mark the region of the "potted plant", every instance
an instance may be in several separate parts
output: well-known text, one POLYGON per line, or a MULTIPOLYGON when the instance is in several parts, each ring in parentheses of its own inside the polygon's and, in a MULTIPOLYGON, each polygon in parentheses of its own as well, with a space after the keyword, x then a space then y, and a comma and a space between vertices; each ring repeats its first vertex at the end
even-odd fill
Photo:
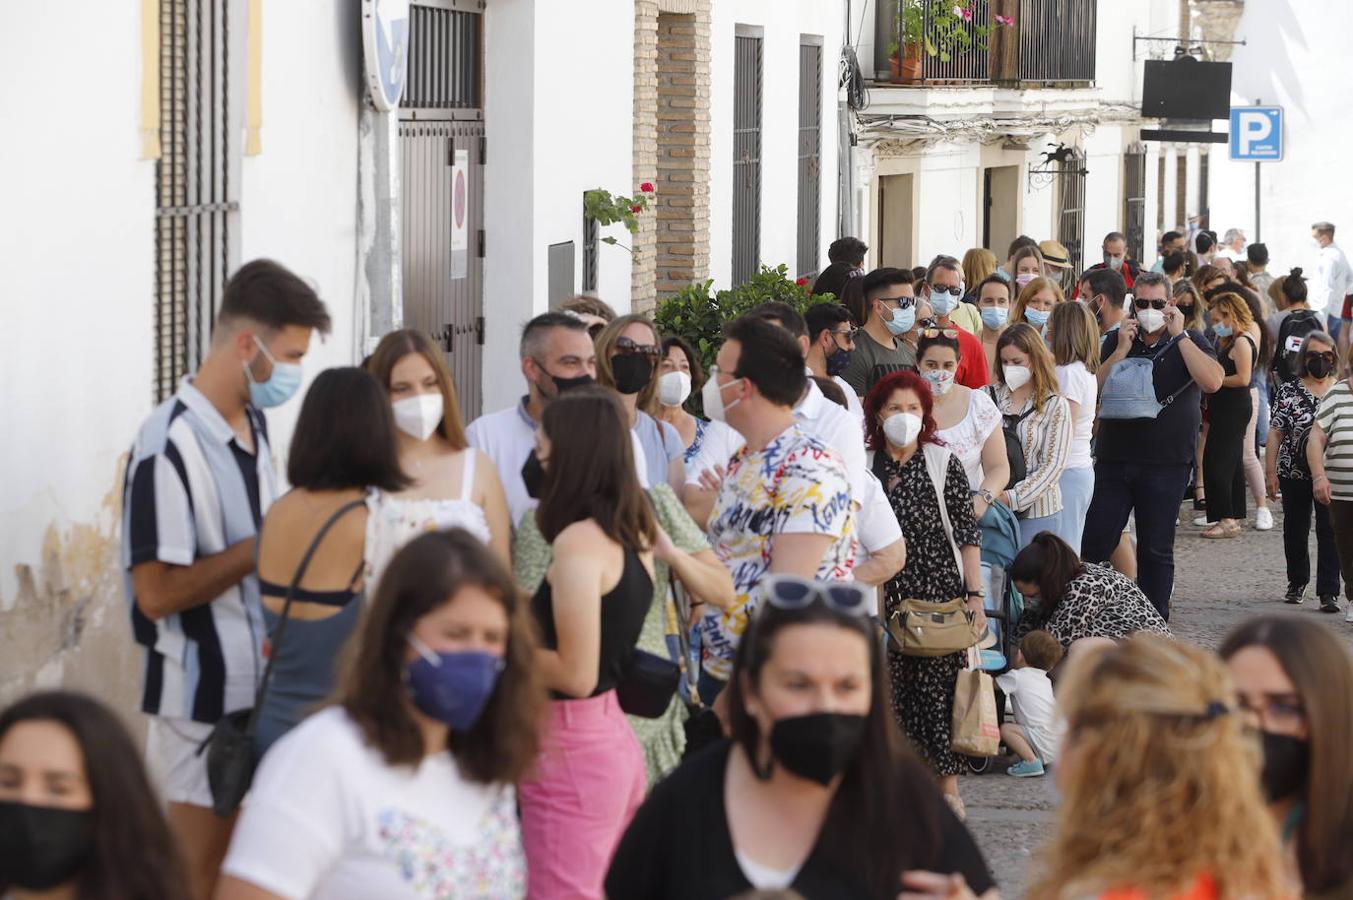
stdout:
POLYGON ((888 46, 893 82, 918 82, 921 78, 921 52, 948 64, 955 56, 971 50, 986 52, 988 38, 997 28, 1014 26, 1014 17, 994 15, 990 25, 976 21, 975 0, 897 0, 892 39, 888 46))
POLYGON ((924 27, 924 11, 921 0, 898 0, 893 32, 894 36, 888 47, 892 82, 915 82, 921 79, 921 49, 924 27))

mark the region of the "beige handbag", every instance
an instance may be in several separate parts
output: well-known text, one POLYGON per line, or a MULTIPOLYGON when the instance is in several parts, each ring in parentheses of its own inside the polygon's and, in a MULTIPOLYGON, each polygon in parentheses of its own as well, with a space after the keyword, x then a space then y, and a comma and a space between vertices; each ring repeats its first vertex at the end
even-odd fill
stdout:
MULTIPOLYGON (((982 636, 976 624, 976 616, 967 606, 964 597, 938 603, 916 599, 906 599, 888 619, 887 629, 901 654, 911 656, 934 657, 947 655, 964 650, 978 643, 982 636)), ((950 451, 929 443, 920 448, 925 455, 926 466, 936 493, 942 525, 948 538, 960 577, 964 571, 961 554, 954 541, 952 529, 944 498, 944 483, 950 451)))
POLYGON ((996 755, 999 749, 1000 733, 992 678, 988 673, 972 668, 960 670, 957 676, 951 726, 951 748, 955 753, 976 757, 987 757, 996 755))

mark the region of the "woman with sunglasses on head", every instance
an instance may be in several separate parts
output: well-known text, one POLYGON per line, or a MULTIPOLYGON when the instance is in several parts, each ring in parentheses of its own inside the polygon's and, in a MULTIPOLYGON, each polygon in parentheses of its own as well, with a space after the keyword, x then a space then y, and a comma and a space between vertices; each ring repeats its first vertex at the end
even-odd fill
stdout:
POLYGON ((178 850, 133 739, 114 712, 88 696, 66 692, 48 692, 29 695, 0 712, 0 896, 14 900, 178 900, 192 896, 178 850))
POLYGON ((594 340, 606 326, 618 316, 615 310, 599 298, 587 295, 577 295, 559 305, 559 311, 571 314, 585 323, 589 334, 594 340))
POLYGON ((683 337, 672 335, 663 339, 661 347, 663 353, 657 392, 659 410, 657 417, 660 422, 670 425, 676 430, 685 448, 682 461, 687 465, 697 458, 703 439, 710 422, 706 419, 695 416, 686 409, 687 400, 703 388, 704 374, 699 355, 683 337))
MULTIPOLYGON (((913 371, 900 371, 882 378, 865 400, 866 444, 873 454, 872 469, 882 483, 902 530, 907 552, 906 566, 885 585, 883 614, 886 621, 909 599, 940 604, 962 597, 981 630, 985 627, 984 596, 980 557, 981 532, 975 518, 968 477, 959 458, 942 445, 938 437, 929 382, 913 371)), ((956 676, 966 663, 966 650, 939 656, 906 656, 890 641, 888 659, 893 689, 893 709, 900 725, 937 776, 950 803, 962 813, 957 777, 965 765, 950 747, 956 676)))
POLYGON ((469 445, 452 376, 443 353, 421 330, 405 329, 386 334, 364 366, 385 390, 394 413, 400 465, 413 481, 401 490, 384 486, 374 499, 367 540, 368 578, 374 583, 394 553, 409 540, 431 529, 465 528, 490 546, 506 565, 509 561, 511 522, 505 492, 496 467, 487 456, 469 445))
POLYGON ((345 672, 331 706, 309 717, 272 747, 256 774, 224 865, 218 900, 324 897, 328 900, 408 900, 429 896, 524 897, 527 878, 513 785, 535 763, 540 714, 545 698, 537 675, 536 650, 526 605, 498 557, 465 529, 427 532, 399 550, 389 564, 347 656, 345 672))
POLYGON ((1322 606, 1328 604, 1336 609, 1340 587, 1339 558, 1327 505, 1315 501, 1310 470, 1305 451, 1320 402, 1334 385, 1337 366, 1334 338, 1322 331, 1315 331, 1305 337, 1296 356, 1297 379, 1281 384, 1274 399, 1265 459, 1267 489, 1271 497, 1281 496, 1283 512, 1283 534, 1288 584, 1285 601, 1290 604, 1302 604, 1311 574, 1308 540, 1314 513, 1317 549, 1316 594, 1322 606))
POLYGON ((970 835, 943 802, 923 766, 905 746, 888 712, 889 682, 870 622, 871 593, 853 584, 812 582, 778 575, 764 583, 765 597, 740 647, 728 689, 731 736, 691 757, 653 791, 624 835, 605 880, 608 897, 671 900, 735 896, 752 889, 790 891, 809 900, 910 897, 961 900, 997 896, 992 878, 970 835))
POLYGON ((1071 453, 1073 433, 1073 418, 1068 400, 1060 395, 1052 356, 1039 333, 1028 323, 1016 323, 1008 328, 999 341, 995 383, 987 389, 1008 429, 1013 429, 1018 436, 1025 462, 1025 477, 1002 492, 1000 499, 1019 515, 1022 544, 1027 544, 1039 531, 1050 530, 1066 540, 1066 535, 1061 533, 1063 504, 1060 481, 1071 453))
POLYGON ((1098 387, 1094 374, 1099 365, 1100 333, 1094 315, 1084 303, 1066 303, 1055 307, 1049 323, 1049 336, 1060 392, 1067 399, 1073 419, 1072 441, 1065 468, 1059 481, 1063 508, 1056 533, 1079 554, 1085 518, 1094 492, 1094 471, 1090 445, 1097 407, 1098 387))
POLYGON ((1203 456, 1203 475, 1206 486, 1206 520, 1215 524, 1200 535, 1205 539, 1233 538, 1240 533, 1240 522, 1246 518, 1245 505, 1246 482, 1242 461, 1246 428, 1253 410, 1249 386, 1253 369, 1258 364, 1259 352, 1257 343, 1248 331, 1253 323, 1248 306, 1239 295, 1229 292, 1212 297, 1210 312, 1213 330, 1218 336, 1217 354, 1224 373, 1222 387, 1208 398, 1208 428, 1203 456))
POLYGON ((1249 619, 1228 633, 1219 650, 1235 682, 1240 704, 1260 730, 1263 752, 1260 783, 1283 841, 1290 880, 1300 884, 1305 898, 1331 900, 1353 896, 1353 856, 1348 843, 1353 833, 1353 770, 1347 763, 1348 746, 1353 739, 1353 663, 1346 648, 1326 629, 1308 620, 1287 616, 1267 616, 1249 619))
POLYGON ((642 485, 666 483, 679 492, 685 481, 684 457, 687 447, 675 427, 654 417, 658 410, 658 370, 663 354, 656 329, 647 317, 640 315, 625 315, 614 319, 596 336, 597 366, 597 383, 616 392, 627 415, 628 424, 643 452, 643 459, 637 461, 643 468, 642 485))
POLYGON ((1062 288, 1052 279, 1040 276, 1028 281, 1018 292, 1017 298, 1011 310, 1009 320, 1012 324, 1022 322, 1028 323, 1041 333, 1045 328, 1054 308, 1065 300, 1062 288))
MULTIPOLYGON (((961 354, 961 345, 953 329, 923 329, 918 345, 918 372, 929 385, 933 401, 933 414, 939 439, 958 459, 965 471, 971 492, 975 518, 980 520, 998 493, 1006 488, 1009 478, 1009 468, 999 412, 987 391, 971 389, 955 382, 955 374, 961 354)), ((996 278, 997 283, 1004 287, 1005 283, 996 278)))

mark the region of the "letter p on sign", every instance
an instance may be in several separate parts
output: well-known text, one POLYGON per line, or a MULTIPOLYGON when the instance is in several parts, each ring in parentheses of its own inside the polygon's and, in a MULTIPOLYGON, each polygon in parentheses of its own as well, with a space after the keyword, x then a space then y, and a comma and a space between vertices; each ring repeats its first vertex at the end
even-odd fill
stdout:
POLYGON ((1280 107, 1232 107, 1230 118, 1230 159, 1238 161, 1276 161, 1282 159, 1282 111, 1280 107))

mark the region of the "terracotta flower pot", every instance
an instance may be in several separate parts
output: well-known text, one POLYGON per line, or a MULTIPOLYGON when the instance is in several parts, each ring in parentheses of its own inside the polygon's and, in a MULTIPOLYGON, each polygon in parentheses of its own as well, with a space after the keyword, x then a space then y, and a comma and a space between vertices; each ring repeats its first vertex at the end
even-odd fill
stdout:
POLYGON ((900 74, 902 82, 919 82, 921 78, 922 63, 921 54, 921 47, 919 43, 906 43, 904 50, 904 55, 900 63, 900 74))

